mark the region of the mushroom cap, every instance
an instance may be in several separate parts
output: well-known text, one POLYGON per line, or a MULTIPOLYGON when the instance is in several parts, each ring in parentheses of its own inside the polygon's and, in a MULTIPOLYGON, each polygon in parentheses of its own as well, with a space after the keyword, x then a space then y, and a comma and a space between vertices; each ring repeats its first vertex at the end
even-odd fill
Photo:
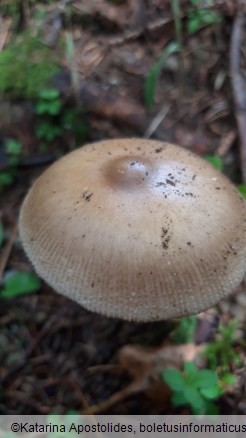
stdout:
POLYGON ((114 139, 86 145, 61 158, 45 171, 36 181, 25 198, 20 214, 19 229, 24 248, 38 274, 54 289, 76 301, 89 310, 113 317, 136 321, 153 321, 199 313, 215 304, 228 294, 241 282, 246 270, 246 203, 230 181, 203 159, 175 145, 163 142, 139 139, 114 139))

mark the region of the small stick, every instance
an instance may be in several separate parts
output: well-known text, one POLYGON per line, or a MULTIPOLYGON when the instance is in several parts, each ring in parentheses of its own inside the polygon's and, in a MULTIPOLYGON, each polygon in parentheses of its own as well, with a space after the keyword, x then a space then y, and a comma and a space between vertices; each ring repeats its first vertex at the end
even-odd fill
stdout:
POLYGON ((151 137, 165 118, 170 109, 170 106, 168 106, 165 104, 158 113, 153 119, 148 127, 145 132, 144 135, 145 138, 151 138, 151 137))
POLYGON ((124 400, 128 397, 139 392, 144 389, 144 386, 142 380, 138 380, 133 382, 128 386, 122 390, 119 391, 113 394, 112 396, 96 405, 93 405, 86 409, 81 412, 82 415, 95 415, 105 411, 111 408, 115 405, 124 400))
POLYGON ((8 262, 12 249, 14 243, 16 238, 18 229, 18 226, 19 225, 15 224, 12 230, 10 237, 3 250, 0 259, 0 283, 1 283, 3 275, 4 272, 8 262))
POLYGON ((246 182, 246 105, 245 84, 244 80, 240 72, 240 49, 242 41, 243 35, 243 30, 246 20, 246 15, 242 8, 240 8, 240 1, 238 7, 239 12, 234 21, 232 31, 230 50, 230 69, 231 79, 234 97, 236 116, 238 127, 240 139, 240 160, 241 168, 242 180, 245 185, 246 182))

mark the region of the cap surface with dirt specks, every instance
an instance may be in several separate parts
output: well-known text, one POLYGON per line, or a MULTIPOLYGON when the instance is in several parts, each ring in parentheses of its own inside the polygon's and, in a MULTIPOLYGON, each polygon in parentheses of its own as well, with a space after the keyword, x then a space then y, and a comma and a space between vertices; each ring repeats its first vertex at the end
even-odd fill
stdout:
POLYGON ((86 145, 65 156, 56 162, 41 175, 31 188, 21 208, 19 227, 24 248, 38 274, 57 291, 71 298, 90 310, 109 316, 135 321, 151 321, 172 318, 201 312, 215 304, 231 292, 241 282, 246 270, 246 204, 233 184, 207 162, 188 151, 174 145, 157 141, 138 139, 114 139, 86 145))

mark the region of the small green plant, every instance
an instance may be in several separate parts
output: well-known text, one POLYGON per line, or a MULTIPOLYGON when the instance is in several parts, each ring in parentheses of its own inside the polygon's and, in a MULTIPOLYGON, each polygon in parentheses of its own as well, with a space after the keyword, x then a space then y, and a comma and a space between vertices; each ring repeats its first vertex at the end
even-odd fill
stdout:
POLYGON ((180 406, 189 405, 194 415, 204 414, 218 414, 219 412, 218 408, 215 404, 214 401, 218 399, 223 392, 223 388, 215 372, 208 369, 198 370, 196 365, 192 362, 184 362, 184 371, 182 372, 176 369, 169 369, 163 372, 163 378, 164 380, 173 392, 172 398, 171 400, 174 406, 180 406))
POLYGON ((190 0, 190 4, 194 7, 194 10, 188 13, 188 16, 187 29, 189 33, 193 33, 197 32, 200 28, 206 25, 213 25, 220 24, 222 21, 222 16, 216 11, 202 7, 200 7, 200 0, 190 0))
POLYGON ((19 162, 22 147, 20 143, 17 141, 13 139, 9 139, 5 142, 4 149, 5 154, 6 152, 7 158, 7 166, 8 166, 6 170, 0 172, 0 191, 6 186, 11 185, 14 181, 16 174, 17 170, 17 166, 19 162))
POLYGON ((5 144, 5 151, 8 156, 8 164, 11 166, 15 166, 19 163, 19 159, 21 152, 22 148, 21 143, 14 139, 8 139, 5 144))
POLYGON ((189 343, 194 341, 194 334, 197 327, 198 320, 196 316, 195 315, 191 315, 191 316, 180 318, 180 319, 172 334, 172 340, 177 344, 189 343))
POLYGON ((0 292, 0 298, 10 298, 29 293, 37 291, 40 287, 41 283, 38 277, 34 273, 22 272, 13 271, 13 272, 7 274, 3 281, 3 286, 0 292))
POLYGON ((77 143, 83 141, 87 133, 87 126, 81 119, 81 115, 77 107, 70 108, 72 107, 65 108, 59 92, 57 89, 51 88, 40 90, 38 99, 36 103, 35 110, 38 117, 36 125, 36 133, 37 137, 46 141, 50 142, 56 138, 62 136, 65 132, 70 131, 77 143))
POLYGON ((38 96, 35 107, 35 113, 39 116, 37 121, 36 128, 36 133, 37 137, 46 141, 49 142, 62 135, 62 131, 61 127, 57 121, 55 117, 61 114, 62 108, 62 102, 59 91, 53 88, 46 88, 39 91, 38 96))
POLYGON ((60 114, 62 107, 62 101, 60 97, 60 94, 58 90, 53 88, 48 88, 40 90, 38 98, 35 109, 36 113, 36 114, 40 115, 47 114, 53 116, 60 114))
POLYGON ((235 340, 235 333, 237 326, 237 321, 233 320, 228 326, 221 326, 218 330, 218 335, 216 339, 211 343, 207 347, 204 353, 204 357, 207 359, 209 367, 213 370, 217 370, 219 375, 229 374, 230 370, 232 364, 240 364, 241 360, 239 354, 235 350, 233 345, 235 340))
POLYGON ((40 139, 42 139, 48 142, 50 142, 56 138, 61 136, 62 132, 62 131, 61 127, 56 125, 53 121, 47 120, 38 120, 36 128, 36 136, 40 139))

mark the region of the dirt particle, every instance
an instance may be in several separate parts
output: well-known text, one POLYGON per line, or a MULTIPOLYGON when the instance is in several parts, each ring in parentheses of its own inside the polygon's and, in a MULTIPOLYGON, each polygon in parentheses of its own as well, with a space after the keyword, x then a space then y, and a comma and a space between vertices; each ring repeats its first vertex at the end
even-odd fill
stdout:
POLYGON ((186 196, 195 197, 195 195, 191 192, 186 192, 185 194, 186 196))
POLYGON ((171 180, 172 179, 166 179, 166 183, 172 186, 176 186, 176 182, 171 180))
POLYGON ((163 227, 162 227, 161 231, 162 247, 162 248, 166 250, 168 249, 168 245, 170 240, 170 236, 168 236, 168 229, 163 227))
POLYGON ((174 176, 170 173, 169 172, 168 176, 172 181, 174 178, 174 176))
POLYGON ((93 197, 93 192, 88 192, 87 190, 83 192, 82 196, 85 201, 90 202, 92 195, 93 197))

